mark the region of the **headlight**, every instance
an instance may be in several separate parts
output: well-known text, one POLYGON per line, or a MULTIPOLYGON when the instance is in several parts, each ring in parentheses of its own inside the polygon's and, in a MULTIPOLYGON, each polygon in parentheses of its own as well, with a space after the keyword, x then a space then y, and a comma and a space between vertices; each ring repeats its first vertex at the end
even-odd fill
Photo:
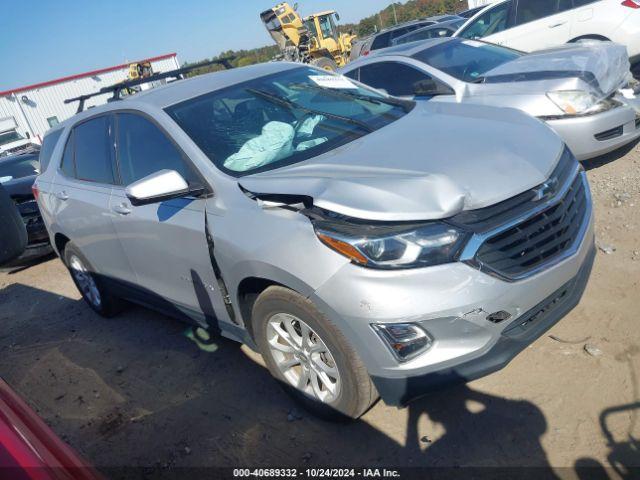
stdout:
POLYGON ((605 99, 598 101, 598 98, 587 92, 579 90, 568 90, 564 91, 547 92, 547 97, 567 115, 581 115, 598 113, 613 108, 620 104, 616 100, 610 99, 605 99))
POLYGON ((326 245, 359 265, 380 269, 404 269, 431 266, 455 261, 467 238, 466 233, 452 226, 442 222, 435 222, 415 225, 361 225, 352 223, 345 225, 335 222, 318 222, 314 224, 318 238, 326 245))

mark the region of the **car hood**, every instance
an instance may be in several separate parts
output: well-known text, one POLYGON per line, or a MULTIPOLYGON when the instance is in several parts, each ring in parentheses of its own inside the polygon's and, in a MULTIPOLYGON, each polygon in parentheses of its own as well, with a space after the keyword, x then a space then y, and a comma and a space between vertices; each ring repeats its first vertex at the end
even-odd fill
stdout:
POLYGON ((410 113, 388 126, 317 157, 298 164, 244 177, 239 180, 240 187, 255 194, 311 197, 315 206, 356 218, 385 221, 424 220, 446 218, 464 210, 477 209, 502 201, 540 184, 550 175, 564 148, 558 136, 542 123, 516 110, 472 105, 419 102, 410 113))
POLYGON ((545 94, 550 91, 563 90, 582 90, 590 93, 599 100, 606 98, 622 87, 626 86, 631 79, 629 57, 625 46, 610 42, 593 41, 559 46, 527 54, 494 68, 483 75, 483 83, 470 84, 472 89, 476 85, 477 89, 489 94, 507 95, 521 93, 530 94, 536 92, 545 94))

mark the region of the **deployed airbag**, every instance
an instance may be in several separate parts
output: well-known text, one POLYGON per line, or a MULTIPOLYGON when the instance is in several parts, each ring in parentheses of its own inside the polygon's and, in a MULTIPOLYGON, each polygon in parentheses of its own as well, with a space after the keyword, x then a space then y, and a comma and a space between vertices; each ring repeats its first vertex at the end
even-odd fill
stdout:
POLYGON ((238 152, 228 157, 224 162, 224 166, 230 170, 241 172, 257 168, 277 161, 290 155, 293 149, 293 141, 295 133, 294 127, 286 123, 273 121, 264 125, 260 135, 246 142, 238 152))

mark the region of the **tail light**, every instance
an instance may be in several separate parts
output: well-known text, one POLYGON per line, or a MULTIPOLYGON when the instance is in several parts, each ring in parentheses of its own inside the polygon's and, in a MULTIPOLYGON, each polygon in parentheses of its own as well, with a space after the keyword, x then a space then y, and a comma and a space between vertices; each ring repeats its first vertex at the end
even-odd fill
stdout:
POLYGON ((640 9, 640 0, 626 0, 622 2, 622 5, 631 8, 636 9, 640 9))
POLYGON ((35 184, 31 187, 33 195, 36 201, 38 200, 39 194, 40 193, 39 190, 38 186, 35 184))

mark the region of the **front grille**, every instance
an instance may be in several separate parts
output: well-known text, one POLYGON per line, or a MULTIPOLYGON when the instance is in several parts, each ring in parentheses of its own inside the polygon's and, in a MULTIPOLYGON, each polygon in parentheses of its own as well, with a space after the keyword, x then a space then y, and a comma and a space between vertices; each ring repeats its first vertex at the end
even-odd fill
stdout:
POLYGON ((623 127, 622 125, 615 128, 596 134, 593 136, 599 141, 604 141, 613 139, 619 137, 623 135, 623 127))
POLYGON ((533 217, 486 240, 477 253, 476 258, 480 263, 505 276, 512 278, 524 275, 557 257, 573 245, 578 236, 586 216, 587 208, 587 194, 582 175, 577 175, 569 189, 561 200, 533 217))
POLYGON ((455 225, 473 234, 459 259, 470 265, 507 280, 517 280, 533 274, 557 260, 572 253, 588 219, 590 209, 588 188, 586 178, 569 150, 565 150, 555 169, 543 184, 492 206, 460 213, 449 220, 455 225))

